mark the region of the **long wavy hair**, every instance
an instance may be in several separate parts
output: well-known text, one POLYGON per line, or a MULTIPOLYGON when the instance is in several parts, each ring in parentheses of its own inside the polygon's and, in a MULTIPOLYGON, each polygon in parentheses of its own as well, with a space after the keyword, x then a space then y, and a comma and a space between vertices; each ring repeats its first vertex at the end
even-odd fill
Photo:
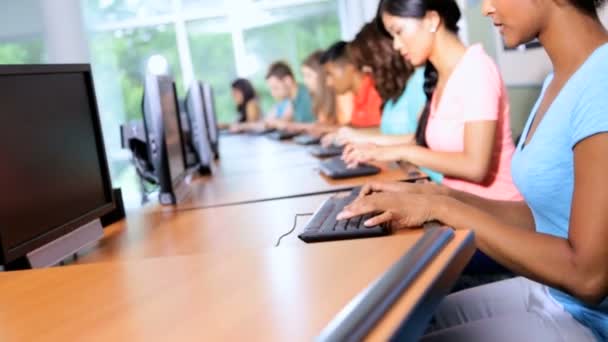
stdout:
MULTIPOLYGON (((385 36, 390 37, 390 35, 384 26, 381 18, 383 13, 405 18, 423 18, 428 11, 436 11, 441 18, 447 30, 456 34, 459 30, 458 23, 461 17, 461 12, 455 0, 383 0, 380 4, 376 21, 380 30, 385 36)), ((416 141, 418 145, 427 147, 426 134, 426 130, 430 113, 430 103, 438 81, 438 73, 434 65, 429 60, 426 65, 425 72, 424 92, 427 98, 427 102, 419 120, 418 126, 416 132, 416 141)))
POLYGON ((351 61, 361 70, 369 68, 375 83, 377 89, 384 103, 390 100, 397 100, 404 92, 408 80, 415 70, 393 47, 392 39, 384 35, 378 30, 376 22, 372 22, 365 25, 348 46, 348 53, 351 61))
POLYGON ((320 112, 326 114, 330 120, 335 120, 336 114, 336 105, 335 101, 336 97, 335 92, 327 86, 326 79, 326 75, 322 64, 321 63, 321 58, 324 53, 321 49, 314 52, 303 61, 302 65, 312 69, 317 75, 317 91, 311 92, 313 112, 318 116, 320 112))

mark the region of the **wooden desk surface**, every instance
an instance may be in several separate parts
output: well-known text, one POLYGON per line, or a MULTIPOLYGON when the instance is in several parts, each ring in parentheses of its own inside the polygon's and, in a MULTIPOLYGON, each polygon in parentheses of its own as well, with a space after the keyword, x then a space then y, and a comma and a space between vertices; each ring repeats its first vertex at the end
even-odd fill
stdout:
POLYGON ((276 150, 276 146, 281 144, 275 142, 271 144, 272 148, 258 150, 256 149, 247 154, 240 155, 237 157, 223 157, 214 164, 213 169, 213 179, 238 175, 248 175, 265 172, 287 171, 291 169, 298 168, 305 166, 313 167, 319 164, 319 159, 311 155, 304 146, 294 146, 290 148, 276 150))
MULTIPOLYGON (((408 233, 392 237, 310 245, 298 247, 239 251, 175 257, 155 258, 124 263, 104 263, 0 274, 0 341, 219 341, 230 340, 291 341, 311 341, 349 301, 385 271, 421 237, 421 230, 408 233)), ((432 295, 435 282, 447 267, 462 269, 463 265, 452 265, 451 260, 466 253, 469 258, 473 251, 473 240, 470 232, 456 232, 454 238, 429 265, 388 313, 372 333, 372 340, 386 340, 413 307, 422 300, 423 294, 432 295)))
POLYGON ((243 157, 247 157, 258 154, 275 153, 279 153, 289 151, 306 149, 304 146, 297 145, 290 141, 285 141, 281 142, 270 139, 264 136, 258 136, 242 134, 237 135, 221 135, 219 144, 220 150, 220 160, 228 160, 237 159, 243 157))
MULTIPOLYGON (((290 230, 293 225, 295 215, 301 213, 314 213, 331 194, 321 195, 239 205, 177 212, 169 208, 152 213, 138 212, 128 213, 127 219, 107 227, 104 231, 104 238, 94 245, 81 252, 77 263, 92 263, 167 256, 187 255, 201 253, 229 253, 245 249, 272 248, 279 237, 290 230)), ((296 231, 281 240, 281 247, 305 245, 297 236, 305 226, 310 218, 302 217, 297 222, 296 231)))
POLYGON ((421 174, 411 177, 396 163, 375 163, 383 171, 377 175, 340 180, 333 180, 321 174, 318 169, 318 165, 305 165, 296 168, 282 169, 265 172, 234 174, 229 177, 202 177, 195 180, 189 185, 189 197, 175 207, 179 210, 197 208, 204 208, 279 199, 341 191, 360 186, 372 181, 399 181, 411 179, 419 179, 421 174))

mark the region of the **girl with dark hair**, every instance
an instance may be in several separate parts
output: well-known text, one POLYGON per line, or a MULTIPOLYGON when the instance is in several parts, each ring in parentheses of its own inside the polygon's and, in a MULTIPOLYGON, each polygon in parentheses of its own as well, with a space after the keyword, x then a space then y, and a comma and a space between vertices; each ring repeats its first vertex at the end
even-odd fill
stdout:
POLYGON ((513 184, 510 172, 510 161, 515 148, 511 137, 509 104, 505 86, 495 64, 479 44, 467 47, 461 42, 457 34, 461 13, 455 0, 385 0, 380 3, 378 21, 381 29, 393 38, 395 47, 407 61, 416 67, 425 66, 424 90, 427 95, 426 105, 420 117, 416 133, 416 144, 383 147, 377 145, 351 146, 345 150, 344 160, 351 165, 375 160, 386 161, 404 161, 445 174, 442 183, 452 188, 469 192, 486 198, 502 200, 520 200, 521 196, 513 184))
MULTIPOLYGON (((418 118, 426 102, 425 95, 423 91, 424 73, 424 67, 416 69, 402 57, 400 53, 393 48, 392 40, 378 30, 377 23, 374 21, 365 25, 352 42, 348 44, 348 52, 351 60, 360 70, 367 70, 371 73, 383 103, 381 122, 379 129, 368 129, 364 130, 347 127, 341 128, 337 133, 334 139, 339 145, 354 144, 375 144, 383 146, 390 146, 413 143, 415 133, 418 123, 418 118)), ((442 175, 438 173, 424 169, 436 182, 441 182, 442 175)))
MULTIPOLYGON (((598 19, 597 10, 605 0, 483 0, 483 11, 500 31, 507 46, 514 47, 537 38, 545 49, 555 69, 546 79, 540 96, 530 115, 512 162, 513 179, 526 201, 510 202, 491 200, 445 187, 429 184, 374 184, 363 189, 361 197, 345 209, 338 217, 344 219, 372 212, 383 212, 365 223, 369 225, 390 221, 394 228, 419 226, 426 221, 436 220, 456 229, 473 229, 478 248, 521 276, 455 293, 447 297, 438 308, 431 331, 422 341, 608 341, 608 179, 605 174, 608 167, 608 33, 598 19)), ((393 14, 389 1, 382 8, 381 14, 389 31, 395 34, 408 25, 393 14)), ((418 1, 400 1, 400 9, 409 9, 407 5, 418 1)))
POLYGON ((234 81, 231 86, 233 98, 237 106, 237 114, 238 112, 237 123, 256 122, 260 119, 260 108, 257 99, 257 95, 252 85, 248 80, 240 78, 234 81))

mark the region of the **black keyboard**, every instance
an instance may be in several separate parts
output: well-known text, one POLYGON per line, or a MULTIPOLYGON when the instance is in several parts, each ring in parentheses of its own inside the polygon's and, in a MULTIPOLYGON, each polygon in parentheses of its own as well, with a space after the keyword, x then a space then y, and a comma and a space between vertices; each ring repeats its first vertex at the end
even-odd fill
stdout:
POLYGON ((275 129, 271 128, 262 128, 260 129, 253 129, 246 131, 250 134, 255 135, 264 135, 275 131, 275 129))
POLYGON ((344 161, 339 157, 336 157, 320 162, 320 171, 325 175, 333 179, 340 179, 357 177, 374 175, 380 173, 381 169, 375 166, 367 164, 360 164, 353 168, 348 168, 344 161))
POLYGON ((278 130, 268 134, 267 137, 273 140, 279 140, 277 141, 287 140, 291 139, 300 134, 296 133, 282 130, 278 130))
POLYGON ((351 239, 384 236, 391 233, 390 227, 386 224, 370 227, 363 226, 365 221, 376 215, 374 214, 369 214, 340 221, 336 220, 337 215, 342 211, 345 206, 351 203, 359 194, 361 188, 355 188, 348 196, 341 198, 337 197, 333 197, 324 202, 307 224, 303 232, 298 237, 305 242, 309 243, 316 242, 351 239))
POLYGON ((331 157, 338 156, 342 155, 343 151, 343 146, 331 145, 327 147, 325 147, 318 145, 320 146, 314 146, 309 148, 309 151, 313 156, 321 158, 326 158, 331 157))
POLYGON ((320 143, 321 142, 321 138, 319 137, 315 137, 310 135, 304 134, 303 134, 294 138, 294 142, 300 145, 315 145, 320 143))

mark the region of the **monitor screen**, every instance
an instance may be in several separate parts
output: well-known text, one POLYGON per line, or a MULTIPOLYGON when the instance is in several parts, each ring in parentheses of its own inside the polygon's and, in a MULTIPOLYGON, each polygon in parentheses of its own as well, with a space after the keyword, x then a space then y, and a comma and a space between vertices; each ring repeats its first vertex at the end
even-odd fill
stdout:
POLYGON ((179 111, 176 102, 176 96, 173 82, 168 79, 163 79, 159 84, 159 91, 163 123, 165 128, 164 132, 169 164, 169 168, 172 181, 174 183, 180 180, 185 172, 184 146, 182 140, 179 118, 178 119, 179 111))
POLYGON ((94 97, 87 73, 79 72, 62 72, 57 73, 13 75, 0 72, 0 187, 2 194, 0 201, 0 234, 4 252, 20 247, 34 239, 43 237, 54 230, 78 219, 112 202, 111 188, 99 129, 94 97))

